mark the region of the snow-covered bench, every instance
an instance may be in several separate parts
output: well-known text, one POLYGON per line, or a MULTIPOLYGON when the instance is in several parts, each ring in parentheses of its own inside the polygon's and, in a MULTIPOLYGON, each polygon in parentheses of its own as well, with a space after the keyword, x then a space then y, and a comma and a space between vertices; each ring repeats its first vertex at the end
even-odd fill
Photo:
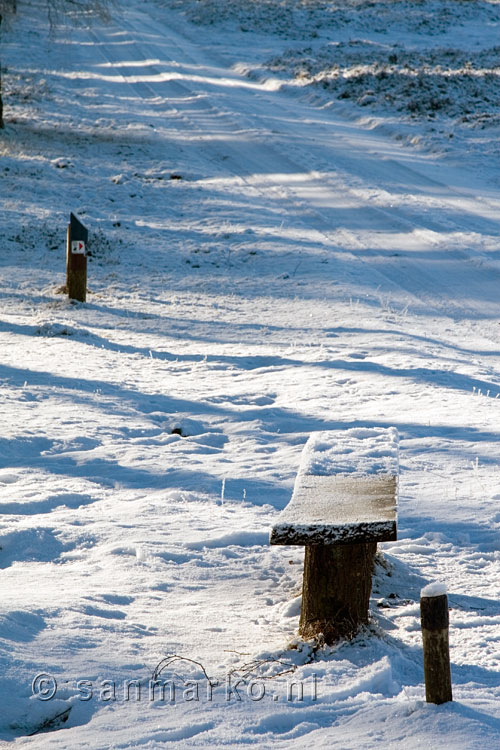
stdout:
POLYGON ((302 603, 299 631, 305 639, 322 635, 328 644, 342 638, 351 638, 361 625, 367 622, 373 563, 378 542, 395 540, 398 478, 398 434, 395 428, 355 429, 313 433, 304 447, 291 501, 279 516, 271 532, 270 543, 276 545, 305 545, 305 552, 302 603))

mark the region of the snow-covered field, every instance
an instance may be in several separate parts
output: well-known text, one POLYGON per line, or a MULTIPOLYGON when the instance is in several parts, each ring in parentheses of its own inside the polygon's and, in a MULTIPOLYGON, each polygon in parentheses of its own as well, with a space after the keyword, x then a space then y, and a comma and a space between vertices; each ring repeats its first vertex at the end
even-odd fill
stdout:
POLYGON ((152 1, 123 3, 111 24, 48 33, 39 3, 23 3, 2 40, 7 128, 0 133, 1 216, 0 653, 0 743, 39 748, 194 748, 254 745, 260 748, 490 748, 500 744, 500 473, 499 468, 500 360, 499 3, 476 0, 377 2, 158 0, 152 1), (289 500, 303 447, 311 432, 375 426, 399 429, 401 474, 398 542, 382 544, 374 583, 371 626, 351 642, 322 648, 296 638, 303 554, 301 548, 269 547, 269 529, 289 500), (421 587, 437 579, 449 587, 454 702, 438 707, 425 704, 418 601, 421 587), (88 303, 72 305, 58 290, 64 282, 66 222, 73 210, 90 229, 88 303), (170 682, 165 698, 148 692, 153 675, 170 682))

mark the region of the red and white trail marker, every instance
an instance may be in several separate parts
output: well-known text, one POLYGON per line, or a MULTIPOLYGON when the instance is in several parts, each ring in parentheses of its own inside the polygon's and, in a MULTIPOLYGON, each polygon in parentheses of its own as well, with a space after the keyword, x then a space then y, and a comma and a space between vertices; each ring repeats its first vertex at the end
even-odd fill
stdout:
POLYGON ((71 243, 71 250, 72 254, 78 254, 85 255, 85 244, 83 241, 79 240, 73 240, 71 243))

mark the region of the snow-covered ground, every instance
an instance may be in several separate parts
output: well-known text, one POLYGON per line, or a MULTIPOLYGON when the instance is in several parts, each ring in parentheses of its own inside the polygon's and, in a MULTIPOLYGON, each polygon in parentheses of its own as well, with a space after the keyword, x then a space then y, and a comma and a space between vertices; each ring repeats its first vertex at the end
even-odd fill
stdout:
POLYGON ((281 747, 481 748, 498 746, 500 735, 500 470, 500 304, 498 40, 500 5, 494 2, 311 2, 157 1, 124 3, 110 25, 48 33, 37 3, 23 3, 2 42, 7 128, 0 133, 2 209, 1 271, 0 600, 0 742, 36 748, 281 747), (382 544, 372 598, 372 625, 352 642, 328 648, 297 640, 303 550, 268 546, 269 529, 290 498, 303 447, 311 432, 373 426, 399 429, 401 474, 398 542, 382 544), (454 703, 438 707, 425 704, 418 601, 421 587, 437 579, 449 588, 454 703), (88 303, 72 305, 58 290, 64 282, 65 227, 71 210, 90 228, 88 303), (175 696, 148 695, 153 674, 176 685, 175 696))

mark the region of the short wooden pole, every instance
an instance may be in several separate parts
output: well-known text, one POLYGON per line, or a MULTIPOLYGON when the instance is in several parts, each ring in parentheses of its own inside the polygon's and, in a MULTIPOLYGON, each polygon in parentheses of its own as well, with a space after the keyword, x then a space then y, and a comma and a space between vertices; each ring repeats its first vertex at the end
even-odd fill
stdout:
POLYGON ((376 543, 355 543, 353 544, 321 545, 310 545, 305 547, 304 572, 301 614, 298 633, 305 638, 313 638, 321 635, 327 644, 332 644, 341 639, 353 638, 360 626, 368 622, 369 601, 371 589, 374 558, 377 547, 376 543))
POLYGON ((87 265, 86 248, 88 237, 88 231, 75 216, 71 212, 67 233, 67 244, 66 285, 69 298, 74 300, 86 302, 87 280, 87 265))
POLYGON ((426 696, 427 703, 441 704, 452 700, 452 694, 451 673, 449 651, 449 626, 448 599, 444 585, 432 584, 422 589, 420 602, 426 696))

